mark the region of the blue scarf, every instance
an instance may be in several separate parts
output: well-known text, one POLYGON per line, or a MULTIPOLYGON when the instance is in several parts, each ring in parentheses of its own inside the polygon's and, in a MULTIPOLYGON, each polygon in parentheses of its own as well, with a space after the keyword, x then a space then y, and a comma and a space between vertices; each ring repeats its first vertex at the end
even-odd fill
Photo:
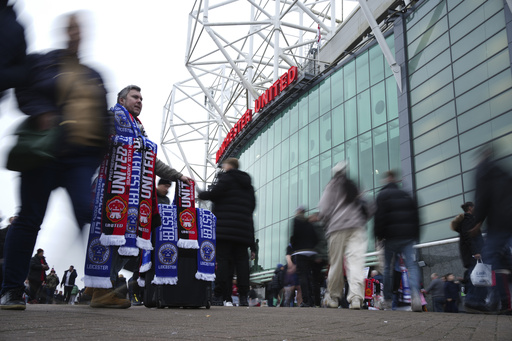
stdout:
POLYGON ((155 249, 154 253, 155 275, 152 284, 160 285, 162 284, 175 285, 178 280, 178 245, 177 207, 173 205, 168 205, 160 204, 159 207, 162 221, 162 225, 155 230, 155 249))
POLYGON ((211 281, 215 281, 216 239, 216 218, 214 214, 208 210, 200 208, 197 208, 198 236, 198 242, 200 246, 198 253, 198 269, 195 277, 200 280, 211 281))
POLYGON ((96 179, 93 216, 90 230, 86 257, 84 283, 86 287, 103 288, 111 288, 112 284, 110 280, 110 272, 112 249, 110 246, 105 246, 100 243, 102 210, 102 203, 104 196, 104 190, 106 179, 106 168, 108 164, 108 154, 101 164, 98 178, 96 179))

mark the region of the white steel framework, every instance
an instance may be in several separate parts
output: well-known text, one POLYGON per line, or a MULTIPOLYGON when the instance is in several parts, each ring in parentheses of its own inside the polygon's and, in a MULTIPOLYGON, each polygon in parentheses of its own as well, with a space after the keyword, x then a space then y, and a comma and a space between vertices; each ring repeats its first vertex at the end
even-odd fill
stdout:
POLYGON ((196 0, 189 16, 185 64, 192 78, 174 84, 164 108, 161 145, 168 163, 190 175, 196 180, 199 189, 204 189, 213 181, 216 170, 215 155, 227 133, 247 109, 253 109, 255 99, 293 65, 302 71, 307 69, 309 73, 317 73, 316 52, 323 42, 333 37, 343 20, 357 7, 357 0, 218 0, 196 0))

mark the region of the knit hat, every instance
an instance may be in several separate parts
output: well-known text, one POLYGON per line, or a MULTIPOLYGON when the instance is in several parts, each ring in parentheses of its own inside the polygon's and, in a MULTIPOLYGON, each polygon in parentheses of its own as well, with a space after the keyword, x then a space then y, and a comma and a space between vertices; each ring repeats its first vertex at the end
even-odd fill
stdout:
POLYGON ((239 167, 239 162, 237 158, 228 158, 222 162, 224 163, 222 164, 227 164, 232 166, 233 168, 238 169, 239 167))
POLYGON ((160 178, 158 182, 158 185, 170 185, 172 184, 171 181, 170 181, 166 179, 160 178))

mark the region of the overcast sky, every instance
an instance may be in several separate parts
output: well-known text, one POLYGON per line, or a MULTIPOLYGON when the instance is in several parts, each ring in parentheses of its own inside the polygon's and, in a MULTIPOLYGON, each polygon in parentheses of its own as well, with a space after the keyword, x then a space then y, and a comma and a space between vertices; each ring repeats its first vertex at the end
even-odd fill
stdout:
MULTIPOLYGON (((109 96, 109 105, 114 106, 117 92, 130 83, 142 87, 143 109, 140 117, 151 139, 158 143, 160 139, 163 106, 172 88, 172 84, 190 76, 184 66, 185 45, 188 15, 192 8, 193 1, 177 1, 93 0, 83 1, 61 0, 10 0, 18 14, 20 22, 25 26, 28 52, 33 52, 62 47, 61 25, 55 21, 60 15, 79 10, 85 10, 90 21, 82 51, 83 60, 86 64, 95 68, 102 74, 109 96)), ((83 275, 83 266, 85 258, 85 243, 80 237, 68 197, 64 190, 60 189, 53 193, 35 248, 43 248, 50 267, 54 266, 59 276, 72 264, 77 269, 80 279, 83 275)), ((22 116, 11 99, 0 102, 0 214, 4 220, 0 223, 3 228, 6 224, 8 217, 16 213, 19 208, 18 182, 18 174, 5 170, 5 154, 13 140, 10 134, 22 116)), ((83 287, 83 282, 78 282, 79 287, 83 287)))

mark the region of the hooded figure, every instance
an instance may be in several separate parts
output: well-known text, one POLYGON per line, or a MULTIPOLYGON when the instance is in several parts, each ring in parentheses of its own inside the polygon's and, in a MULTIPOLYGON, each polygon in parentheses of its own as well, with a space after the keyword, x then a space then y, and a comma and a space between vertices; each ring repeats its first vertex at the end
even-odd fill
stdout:
POLYGON ((219 173, 217 181, 209 191, 199 193, 199 198, 203 200, 209 200, 213 202, 213 212, 217 218, 216 231, 217 255, 217 262, 214 305, 223 300, 225 305, 231 306, 231 286, 233 274, 233 264, 236 271, 241 306, 248 306, 247 296, 249 289, 249 263, 248 248, 251 248, 252 258, 254 258, 255 246, 253 215, 255 207, 255 196, 250 175, 240 170, 238 160, 234 158, 228 158, 222 164, 223 172, 219 173))

